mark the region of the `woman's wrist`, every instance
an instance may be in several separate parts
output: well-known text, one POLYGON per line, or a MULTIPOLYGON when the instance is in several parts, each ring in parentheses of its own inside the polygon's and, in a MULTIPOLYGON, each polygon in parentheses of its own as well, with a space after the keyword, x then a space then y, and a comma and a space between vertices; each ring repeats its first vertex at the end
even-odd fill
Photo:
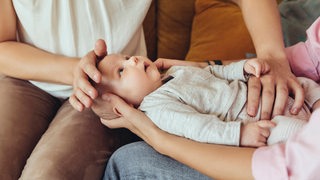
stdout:
POLYGON ((166 151, 168 150, 168 146, 167 148, 166 143, 169 139, 170 141, 170 136, 173 136, 162 130, 156 126, 149 128, 146 138, 143 138, 144 140, 158 152, 162 154, 166 154, 166 151))
POLYGON ((259 50, 261 51, 257 50, 257 58, 262 59, 270 60, 274 60, 282 62, 287 62, 287 58, 284 48, 278 49, 261 50, 259 50))

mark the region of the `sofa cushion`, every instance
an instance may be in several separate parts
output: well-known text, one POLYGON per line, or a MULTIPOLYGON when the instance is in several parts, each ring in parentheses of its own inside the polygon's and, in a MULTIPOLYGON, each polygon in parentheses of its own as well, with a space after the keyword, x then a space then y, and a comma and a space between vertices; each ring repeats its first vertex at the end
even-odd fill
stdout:
POLYGON ((151 59, 153 60, 157 58, 157 29, 156 22, 157 24, 156 17, 156 4, 155 0, 153 0, 151 4, 147 14, 144 20, 143 25, 145 38, 147 50, 147 56, 151 59))
POLYGON ((240 8, 235 4, 228 1, 218 0, 196 0, 195 5, 195 15, 193 20, 190 49, 186 57, 187 60, 200 61, 204 60, 221 59, 225 60, 245 58, 247 53, 255 53, 253 43, 244 22, 240 8))
POLYGON ((194 4, 195 0, 157 0, 157 31, 158 29, 157 36, 158 34, 157 55, 159 57, 165 58, 180 59, 184 59, 188 51, 190 42, 190 38, 193 16, 194 18, 194 4))

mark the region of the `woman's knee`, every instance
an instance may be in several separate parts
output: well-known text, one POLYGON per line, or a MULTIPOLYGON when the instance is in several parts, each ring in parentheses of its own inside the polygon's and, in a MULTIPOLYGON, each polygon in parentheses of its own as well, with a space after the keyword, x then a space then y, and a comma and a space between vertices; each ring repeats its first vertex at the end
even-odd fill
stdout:
POLYGON ((109 161, 106 169, 104 178, 105 180, 126 179, 164 179, 168 180, 181 179, 188 180, 199 179, 211 179, 206 176, 191 168, 175 160, 168 157, 157 152, 150 146, 144 142, 140 141, 126 145, 116 151, 111 157, 109 161))
POLYGON ((132 170, 135 168, 141 168, 141 167, 150 165, 154 159, 152 158, 156 158, 156 154, 155 150, 144 142, 142 141, 138 141, 140 142, 135 142, 124 146, 115 151, 109 160, 107 170, 111 168, 117 170, 126 171, 130 169, 132 170), (117 168, 120 167, 122 168, 117 168))
POLYGON ((150 172, 149 168, 152 166, 152 162, 157 160, 156 159, 155 151, 143 141, 138 141, 140 142, 135 142, 124 146, 115 151, 109 160, 105 173, 104 179, 120 179, 124 178, 137 179, 145 179, 146 177, 145 172, 150 172))

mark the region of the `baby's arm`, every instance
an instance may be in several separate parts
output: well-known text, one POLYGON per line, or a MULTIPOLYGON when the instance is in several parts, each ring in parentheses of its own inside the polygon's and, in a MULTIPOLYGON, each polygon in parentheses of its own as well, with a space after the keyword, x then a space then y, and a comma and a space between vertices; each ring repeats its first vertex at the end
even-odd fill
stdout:
POLYGON ((248 59, 245 64, 244 67, 244 69, 245 73, 253 75, 257 77, 261 77, 259 76, 268 73, 270 71, 270 67, 267 63, 266 61, 260 59, 254 58, 252 59, 248 59))
POLYGON ((193 66, 203 68, 209 65, 208 64, 207 62, 201 62, 189 61, 181 60, 171 59, 159 58, 154 62, 158 69, 161 70, 166 70, 173 66, 193 66))
POLYGON ((171 98, 169 96, 167 100, 161 98, 159 94, 156 96, 159 100, 154 102, 153 98, 149 99, 145 99, 141 104, 139 108, 141 110, 161 129, 172 134, 184 137, 200 142, 220 144, 239 146, 240 144, 240 129, 241 125, 240 121, 235 121, 225 122, 215 115, 206 113, 201 113, 192 107, 176 100, 168 100, 171 98))
POLYGON ((249 122, 245 124, 242 124, 241 129, 240 142, 240 146, 253 147, 259 147, 267 145, 267 140, 270 134, 270 128, 275 127, 276 124, 273 122, 269 120, 259 120, 261 121, 249 122))

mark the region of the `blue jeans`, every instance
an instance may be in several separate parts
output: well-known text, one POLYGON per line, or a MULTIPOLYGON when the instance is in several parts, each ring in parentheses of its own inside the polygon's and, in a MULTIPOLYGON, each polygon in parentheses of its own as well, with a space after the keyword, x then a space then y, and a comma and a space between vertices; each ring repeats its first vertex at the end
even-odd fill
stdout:
POLYGON ((104 180, 111 180, 120 179, 129 180, 133 179, 137 180, 146 179, 150 180, 154 179, 159 180, 177 180, 181 179, 186 180, 206 180, 210 179, 210 178, 187 166, 166 156, 162 155, 154 150, 154 149, 144 142, 140 141, 126 145, 118 149, 111 157, 106 168, 104 176, 104 180))

